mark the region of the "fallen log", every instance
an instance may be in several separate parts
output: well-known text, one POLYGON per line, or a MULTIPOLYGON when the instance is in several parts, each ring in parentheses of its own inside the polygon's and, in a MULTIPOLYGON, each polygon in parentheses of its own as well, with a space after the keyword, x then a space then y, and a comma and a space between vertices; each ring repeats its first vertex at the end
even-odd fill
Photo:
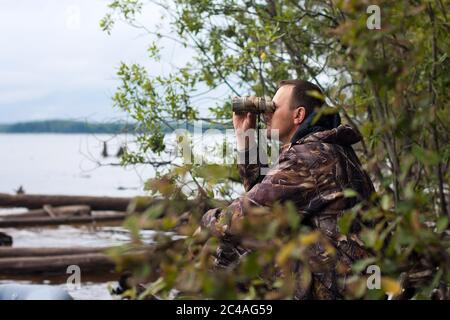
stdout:
POLYGON ((0 274, 17 274, 56 273, 67 274, 67 270, 68 266, 75 265, 79 267, 83 272, 90 271, 113 271, 115 267, 113 260, 105 254, 101 253, 90 253, 86 254, 64 255, 56 256, 34 257, 26 257, 4 258, 0 259, 0 274))
POLYGON ((77 216, 91 216, 91 207, 84 205, 75 205, 73 206, 51 207, 46 206, 45 209, 40 209, 30 210, 26 212, 22 213, 13 213, 3 212, 0 216, 1 219, 8 219, 29 218, 48 217, 77 216))
POLYGON ((122 197, 110 197, 80 196, 56 195, 41 195, 19 194, 15 195, 0 193, 0 207, 24 207, 30 209, 39 209, 46 205, 57 206, 80 205, 87 205, 93 210, 105 210, 126 211, 128 206, 133 199, 137 201, 137 210, 147 208, 150 204, 154 203, 155 199, 148 197, 138 197, 134 198, 122 197))
POLYGON ((27 218, 5 219, 0 219, 0 228, 18 228, 33 227, 44 226, 67 225, 97 223, 114 222, 121 221, 130 215, 126 213, 115 213, 117 214, 97 215, 90 216, 56 217, 47 217, 27 218))
MULTIPOLYGON (((116 248, 122 251, 121 255, 129 264, 132 261, 137 261, 141 264, 149 259, 155 248, 150 246, 144 246, 125 249, 120 247, 74 248, 15 248, 19 251, 9 250, 14 254, 35 254, 35 249, 39 249, 41 254, 48 254, 44 256, 0 256, 0 278, 5 275, 21 275, 46 274, 53 274, 66 275, 68 267, 74 265, 79 267, 85 275, 87 271, 91 273, 111 271, 115 271, 115 263, 113 259, 103 251, 116 248), (98 251, 96 252, 87 252, 88 249, 98 251)), ((7 253, 8 249, 1 252, 7 253)))
MULTIPOLYGON (((121 197, 110 197, 80 196, 54 195, 41 195, 19 194, 12 195, 10 194, 0 193, 0 207, 24 207, 30 209, 40 209, 46 205, 50 205, 54 207, 74 205, 84 205, 88 206, 93 210, 127 211, 129 204, 131 211, 139 212, 142 211, 153 205, 160 203, 164 199, 160 199, 144 196, 139 196, 131 198, 121 197)), ((200 203, 205 208, 201 207, 206 211, 208 209, 230 205, 227 201, 222 200, 208 199, 200 203)), ((196 207, 200 206, 198 200, 187 200, 191 206, 196 207)))
POLYGON ((47 256, 70 255, 74 255, 94 253, 103 253, 107 250, 112 248, 110 247, 0 247, 0 259, 4 258, 23 257, 38 257, 47 256))

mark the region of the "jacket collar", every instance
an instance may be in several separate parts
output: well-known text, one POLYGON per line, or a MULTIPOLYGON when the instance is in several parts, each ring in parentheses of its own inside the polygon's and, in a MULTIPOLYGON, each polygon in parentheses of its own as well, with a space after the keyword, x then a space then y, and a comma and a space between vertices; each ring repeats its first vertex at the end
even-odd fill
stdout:
POLYGON ((290 144, 296 144, 299 140, 304 138, 313 133, 326 130, 330 130, 337 127, 341 124, 341 120, 339 114, 337 113, 327 115, 323 115, 312 125, 313 118, 317 115, 317 112, 312 112, 303 122, 299 127, 291 139, 290 144))

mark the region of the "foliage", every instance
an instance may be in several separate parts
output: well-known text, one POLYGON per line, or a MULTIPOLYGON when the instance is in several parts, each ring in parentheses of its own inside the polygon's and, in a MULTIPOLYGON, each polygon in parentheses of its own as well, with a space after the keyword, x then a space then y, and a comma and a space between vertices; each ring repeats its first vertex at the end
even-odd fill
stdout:
MULTIPOLYGON (((384 292, 393 292, 395 297, 424 299, 448 297, 449 269, 449 128, 449 56, 447 1, 410 0, 406 1, 357 1, 353 0, 319 1, 174 0, 168 3, 150 2, 161 7, 171 23, 172 35, 164 35, 152 30, 147 30, 157 40, 149 47, 150 58, 159 59, 157 41, 164 37, 169 37, 196 51, 192 61, 167 77, 150 77, 143 66, 121 64, 118 74, 122 82, 114 98, 115 105, 127 111, 153 139, 141 139, 154 151, 161 150, 163 143, 160 126, 166 116, 176 119, 193 120, 199 118, 197 108, 191 102, 197 86, 201 84, 213 89, 224 84, 231 94, 273 95, 278 81, 288 78, 308 79, 321 85, 329 104, 336 106, 347 122, 360 130, 365 140, 356 150, 378 190, 367 210, 359 206, 343 215, 340 222, 341 232, 346 233, 357 213, 363 211, 364 219, 376 222, 373 228, 363 227, 360 234, 366 246, 375 252, 373 259, 356 263, 353 267, 354 276, 348 280, 350 298, 384 298, 384 292), (383 275, 382 290, 366 290, 364 270, 368 263, 380 266, 383 275), (371 3, 381 7, 381 30, 368 30, 366 9, 371 3)), ((167 298, 174 287, 193 296, 220 298, 273 298, 292 297, 292 282, 273 276, 274 261, 282 270, 285 262, 292 259, 304 262, 304 238, 323 241, 321 236, 299 224, 285 235, 286 217, 274 208, 263 230, 249 232, 255 236, 273 240, 270 245, 261 245, 258 251, 244 258, 237 271, 209 274, 207 256, 214 246, 214 239, 202 234, 192 237, 202 212, 192 212, 188 223, 180 230, 187 238, 163 246, 166 251, 140 266, 159 274, 158 280, 151 285, 146 294, 158 294, 167 298), (267 270, 269 277, 260 276, 267 270)), ((115 20, 121 19, 139 28, 139 12, 145 4, 135 0, 117 0, 110 3, 111 10, 101 22, 102 28, 110 33, 115 20)), ((208 183, 209 175, 196 181, 195 169, 181 166, 167 171, 160 176, 173 188, 179 188, 181 180, 189 172, 197 187, 198 204, 205 203, 214 195, 215 183, 208 183)), ((210 109, 215 121, 223 122, 230 118, 229 102, 210 109)), ((160 223, 166 231, 175 226, 164 219, 178 219, 182 212, 168 210, 160 223)), ((155 188, 156 193, 172 203, 173 192, 167 193, 155 188)))

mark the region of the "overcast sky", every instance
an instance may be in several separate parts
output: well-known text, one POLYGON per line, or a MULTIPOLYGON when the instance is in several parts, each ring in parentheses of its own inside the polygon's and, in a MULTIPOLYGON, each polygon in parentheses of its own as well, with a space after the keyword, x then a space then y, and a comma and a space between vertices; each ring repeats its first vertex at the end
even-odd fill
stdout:
MULTIPOLYGON (((112 107, 111 98, 117 84, 115 72, 120 61, 145 63, 152 73, 164 73, 170 71, 170 62, 179 65, 190 59, 190 52, 171 43, 164 44, 163 62, 150 64, 146 58, 146 50, 151 40, 140 31, 123 24, 117 24, 110 36, 99 28, 99 21, 106 14, 108 1, 104 0, 0 0, 0 123, 47 119, 65 118, 101 121, 124 119, 124 115, 112 107)), ((146 27, 153 27, 160 19, 161 11, 152 5, 146 7, 144 14, 146 27)))

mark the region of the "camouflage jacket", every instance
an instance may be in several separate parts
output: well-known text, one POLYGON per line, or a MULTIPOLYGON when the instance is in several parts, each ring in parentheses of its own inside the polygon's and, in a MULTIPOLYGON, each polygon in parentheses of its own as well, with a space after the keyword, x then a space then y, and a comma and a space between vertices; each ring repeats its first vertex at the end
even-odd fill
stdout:
MULTIPOLYGON (((247 203, 257 206, 270 206, 277 202, 293 201, 298 211, 315 229, 319 229, 330 239, 337 250, 337 258, 334 262, 334 267, 325 272, 313 272, 311 283, 308 288, 299 290, 294 297, 300 299, 335 299, 341 297, 344 289, 338 285, 335 268, 339 260, 349 268, 354 260, 368 256, 358 239, 340 236, 337 229, 337 218, 346 210, 352 207, 362 199, 368 199, 374 189, 369 177, 364 171, 351 145, 361 141, 361 136, 349 125, 340 125, 333 129, 314 132, 282 147, 277 164, 271 168, 267 175, 261 177, 259 164, 243 164, 237 166, 247 192, 224 210, 216 209, 209 210, 202 219, 203 227, 209 228, 214 235, 218 236, 221 240, 216 256, 216 266, 227 267, 239 260, 248 250, 232 240, 233 224, 244 216, 247 203), (344 189, 354 189, 360 197, 344 197, 344 189)), ((315 257, 319 259, 324 249, 319 244, 313 249, 315 257)))

